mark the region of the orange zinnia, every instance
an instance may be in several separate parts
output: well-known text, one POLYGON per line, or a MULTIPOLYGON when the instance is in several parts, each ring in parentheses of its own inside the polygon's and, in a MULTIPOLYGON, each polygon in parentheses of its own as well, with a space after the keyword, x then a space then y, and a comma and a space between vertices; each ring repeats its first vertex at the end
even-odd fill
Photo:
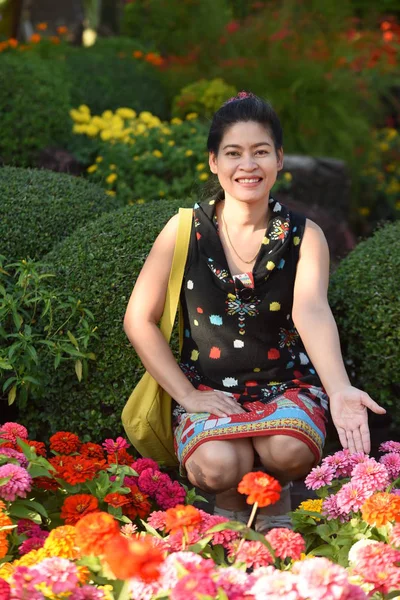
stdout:
POLYGON ((198 509, 190 505, 183 505, 179 504, 173 508, 166 509, 166 531, 170 531, 173 534, 180 531, 184 526, 189 531, 202 521, 202 516, 198 509))
POLYGON ((83 554, 91 555, 92 554, 96 555, 103 554, 105 546, 112 537, 119 533, 119 528, 117 523, 111 515, 107 513, 98 511, 84 516, 76 525, 76 543, 81 549, 83 554))
POLYGON ((105 558, 114 575, 119 579, 123 580, 134 577, 138 577, 148 583, 157 580, 160 574, 159 567, 163 563, 164 559, 162 551, 151 543, 151 541, 145 538, 134 540, 127 538, 122 535, 116 535, 107 542, 105 549, 105 558))
POLYGON ((93 512, 98 511, 98 499, 89 494, 76 494, 66 498, 61 509, 61 518, 64 519, 65 523, 70 525, 74 525, 84 516, 93 512))
POLYGON ((370 525, 374 525, 378 527, 394 521, 400 522, 400 497, 395 494, 391 494, 386 492, 377 492, 366 500, 362 506, 361 511, 363 520, 370 525))
POLYGON ((69 560, 76 560, 81 557, 81 553, 76 544, 76 531, 74 526, 70 525, 63 525, 51 530, 43 545, 43 551, 50 557, 56 556, 61 558, 65 558, 69 560))
POLYGON ((36 25, 36 29, 42 31, 46 31, 48 26, 46 22, 41 22, 36 25))
POLYGON ((117 493, 111 493, 109 494, 108 494, 104 497, 104 501, 108 504, 109 504, 115 508, 123 506, 130 503, 130 499, 129 499, 128 495, 124 495, 117 493))
POLYGON ((60 26, 58 27, 57 28, 57 33, 60 35, 66 35, 64 34, 68 33, 68 28, 65 26, 60 26))
POLYGON ((35 33, 31 35, 30 40, 31 43, 39 43, 41 41, 41 37, 40 34, 35 33))
POLYGON ((279 500, 282 488, 278 481, 268 474, 258 471, 260 472, 251 472, 246 474, 239 483, 238 488, 239 493, 245 494, 248 496, 246 502, 249 504, 253 504, 257 503, 259 507, 267 506, 273 504, 279 500))
POLYGON ((7 554, 9 546, 7 538, 6 531, 1 531, 0 534, 0 559, 4 558, 7 554))

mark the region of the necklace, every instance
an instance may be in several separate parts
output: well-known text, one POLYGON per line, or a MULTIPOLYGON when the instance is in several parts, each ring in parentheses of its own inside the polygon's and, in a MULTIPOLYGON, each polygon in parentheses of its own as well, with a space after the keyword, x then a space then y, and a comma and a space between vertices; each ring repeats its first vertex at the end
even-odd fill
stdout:
POLYGON ((221 211, 222 220, 224 224, 227 235, 228 240, 232 249, 236 255, 240 260, 246 264, 251 264, 257 257, 259 253, 259 248, 258 250, 254 257, 250 260, 246 260, 241 257, 236 250, 231 240, 226 222, 224 216, 223 211, 221 211))

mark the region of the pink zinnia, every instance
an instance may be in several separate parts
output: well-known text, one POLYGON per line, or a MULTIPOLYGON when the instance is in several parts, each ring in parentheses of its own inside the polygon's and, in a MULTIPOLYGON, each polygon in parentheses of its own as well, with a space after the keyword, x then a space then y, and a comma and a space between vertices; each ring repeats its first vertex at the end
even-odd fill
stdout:
POLYGON ((153 511, 148 518, 147 521, 148 524, 155 529, 160 530, 160 531, 164 530, 166 523, 166 515, 164 511, 153 511))
POLYGON ((9 600, 10 598, 10 593, 11 589, 10 586, 4 579, 0 578, 0 600, 9 600))
POLYGON ((157 490, 155 494, 155 498, 158 504, 162 510, 166 510, 169 508, 173 508, 179 504, 184 504, 186 499, 186 491, 181 484, 177 481, 166 481, 164 484, 164 480, 161 486, 157 490))
POLYGON ((33 575, 31 568, 24 566, 17 566, 12 574, 12 598, 16 600, 21 600, 26 598, 30 600, 43 600, 43 594, 35 588, 36 581, 33 575))
POLYGON ((167 543, 170 552, 175 552, 182 551, 184 546, 193 545, 199 542, 202 538, 200 531, 200 529, 195 527, 186 533, 186 537, 180 532, 171 534, 165 539, 167 543))
POLYGON ((71 595, 68 596, 68 600, 104 600, 105 596, 104 591, 95 587, 88 584, 74 590, 71 595))
POLYGON ((0 426, 0 437, 2 441, 6 440, 10 441, 16 445, 17 438, 21 438, 22 440, 26 441, 28 437, 28 433, 27 429, 23 426, 17 423, 13 422, 7 422, 0 426))
POLYGON ((160 470, 158 463, 152 459, 148 458, 140 458, 138 459, 132 463, 131 468, 135 471, 140 475, 141 472, 146 469, 151 468, 155 470, 160 470))
POLYGON ((245 540, 238 553, 234 544, 229 554, 231 557, 236 555, 236 561, 244 563, 248 569, 251 568, 257 568, 273 564, 273 558, 267 548, 262 542, 254 541, 249 541, 245 540))
POLYGON ((121 527, 120 532, 120 533, 126 537, 130 537, 134 536, 137 532, 137 525, 136 525, 132 523, 127 523, 121 527))
POLYGON ((198 600, 203 596, 215 598, 218 590, 216 585, 208 573, 204 573, 201 571, 195 571, 183 576, 177 583, 175 587, 171 591, 169 597, 172 600, 198 600))
POLYGON ((354 467, 351 474, 352 482, 358 482, 371 492, 382 491, 389 485, 390 481, 389 473, 384 465, 377 462, 374 458, 371 458, 366 461, 358 464, 354 467))
POLYGON ((251 587, 250 592, 254 596, 255 600, 279 600, 283 598, 287 600, 303 600, 303 596, 300 595, 297 586, 298 577, 294 574, 292 572, 276 570, 273 573, 259 577, 253 586, 251 587))
POLYGON ((400 523, 396 523, 393 527, 389 534, 389 543, 399 549, 400 549, 400 523))
POLYGON ((298 533, 286 528, 273 528, 266 534, 265 538, 271 545, 275 553, 276 557, 283 559, 289 558, 294 561, 300 559, 301 554, 305 552, 306 546, 305 541, 300 533, 298 533))
POLYGON ((352 469, 354 465, 351 459, 351 454, 348 449, 344 449, 335 453, 332 455, 328 456, 322 460, 322 465, 327 465, 334 469, 335 477, 349 477, 352 469))
POLYGON ((179 551, 167 556, 160 569, 161 576, 159 580, 161 588, 164 590, 169 590, 174 588, 178 582, 182 567, 189 572, 200 570, 204 572, 214 572, 215 568, 215 564, 213 560, 209 559, 205 559, 199 555, 192 552, 179 551))
POLYGON ((302 597, 307 598, 317 598, 321 600, 338 600, 341 598, 349 584, 346 570, 342 567, 329 561, 328 559, 321 557, 316 557, 295 563, 292 571, 298 574, 298 578, 297 587, 302 597))
POLYGON ((26 519, 19 519, 17 526, 17 532, 19 535, 25 533, 29 537, 35 536, 39 535, 40 537, 42 530, 39 525, 30 520, 26 519))
POLYGON ((117 437, 115 441, 113 439, 109 438, 105 440, 102 444, 103 448, 106 450, 107 454, 112 454, 117 453, 122 450, 126 449, 130 447, 130 445, 123 437, 119 436, 120 437, 117 437))
POLYGON ((380 453, 381 452, 391 452, 400 453, 400 442, 394 441, 389 441, 382 443, 379 448, 380 453))
POLYGON ((400 475, 400 453, 391 452, 384 455, 380 458, 379 462, 383 464, 386 468, 390 476, 393 480, 397 479, 400 475))
POLYGON ((330 484, 334 478, 335 473, 333 468, 330 466, 325 464, 313 468, 305 480, 305 484, 307 488, 315 490, 330 484))
POLYGON ((56 595, 68 592, 72 592, 78 584, 77 566, 67 559, 58 557, 52 557, 43 560, 32 568, 30 573, 34 574, 34 580, 36 584, 43 583, 50 587, 54 594, 56 595))
POLYGON ((13 449, 14 448, 2 447, 0 445, 0 459, 2 455, 7 457, 15 459, 18 461, 19 465, 23 467, 23 468, 27 468, 28 464, 28 460, 23 453, 13 449))
POLYGON ((337 496, 333 494, 323 500, 321 513, 328 519, 326 520, 339 519, 341 523, 349 520, 349 516, 342 514, 340 509, 337 503, 337 496))
MULTIPOLYGON (((224 591, 229 600, 237 600, 246 594, 249 589, 253 579, 252 576, 234 567, 228 567, 224 568, 219 568, 214 579, 216 585, 224 591)), ((247 596, 248 600, 251 600, 251 597, 247 596)))
POLYGON ((368 596, 366 594, 359 586, 351 584, 348 584, 348 586, 340 597, 340 600, 368 600, 368 596))
POLYGON ((367 498, 371 496, 374 493, 365 485, 364 481, 355 480, 357 481, 351 481, 342 486, 342 487, 336 495, 337 506, 342 514, 346 515, 353 511, 355 512, 359 511, 367 498))
POLYGON ((239 537, 239 532, 232 530, 228 529, 224 529, 220 531, 214 532, 208 532, 211 528, 222 523, 229 522, 229 519, 218 515, 209 515, 204 519, 204 523, 202 523, 201 532, 204 536, 212 535, 211 544, 216 545, 221 544, 224 548, 228 549, 231 542, 239 537))
POLYGON ((32 550, 37 549, 43 547, 45 541, 49 534, 48 532, 42 532, 43 535, 30 537, 22 542, 18 549, 19 555, 24 555, 32 550))
POLYGON ((172 481, 170 477, 159 470, 155 470, 151 468, 143 470, 139 477, 138 482, 138 486, 141 492, 145 493, 152 497, 154 497, 156 493, 159 489, 163 488, 172 481))
POLYGON ((18 497, 25 498, 27 494, 31 489, 32 478, 26 469, 22 468, 21 466, 10 463, 0 466, 0 480, 3 478, 10 478, 6 483, 0 484, 0 497, 8 501, 13 501, 18 497))

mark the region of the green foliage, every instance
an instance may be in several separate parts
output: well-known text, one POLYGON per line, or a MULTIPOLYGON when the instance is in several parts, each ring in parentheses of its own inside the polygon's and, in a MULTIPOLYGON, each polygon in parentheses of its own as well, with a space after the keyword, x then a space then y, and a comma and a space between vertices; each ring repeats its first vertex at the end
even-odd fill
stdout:
POLYGON ((95 360, 95 355, 87 349, 94 338, 93 315, 80 301, 65 292, 54 292, 55 280, 51 286, 48 279, 54 277, 50 273, 40 272, 40 264, 29 260, 23 260, 8 265, 4 256, 0 256, 0 384, 1 388, 0 397, 2 402, 7 398, 10 405, 17 399, 21 409, 26 409, 29 396, 39 398, 45 385, 50 385, 51 373, 44 370, 43 365, 45 360, 52 359, 54 370, 62 363, 66 363, 66 368, 71 377, 71 360, 74 364, 76 375, 79 381, 88 374, 88 360, 95 360))
POLYGON ((400 221, 378 229, 373 237, 359 244, 356 248, 339 266, 332 278, 330 290, 330 302, 337 321, 346 363, 353 382, 367 392, 379 403, 389 409, 395 425, 400 426, 400 414, 397 401, 400 389, 400 331, 399 327, 400 317, 399 280, 400 266, 400 221))
POLYGON ((108 109, 113 110, 121 106, 129 107, 139 111, 150 111, 164 118, 168 116, 168 109, 164 92, 155 67, 145 62, 133 58, 132 54, 134 50, 143 50, 143 45, 132 40, 121 38, 100 38, 94 46, 87 48, 70 48, 66 54, 65 58, 72 84, 71 99, 71 106, 78 106, 84 104, 90 106, 94 113, 98 114, 108 109))
POLYGON ((8 167, 2 167, 0 171, 0 228, 1 250, 11 260, 29 257, 36 260, 51 250, 54 244, 70 234, 74 229, 115 206, 115 201, 106 196, 103 191, 96 186, 82 179, 49 171, 8 167))
POLYGON ((237 94, 237 88, 226 83, 220 78, 216 78, 210 81, 203 79, 183 88, 173 101, 172 114, 178 117, 185 118, 188 113, 196 113, 201 117, 211 119, 213 115, 227 99, 237 94))
POLYGON ((93 222, 75 232, 43 259, 47 269, 56 274, 57 285, 60 290, 67 289, 90 308, 98 325, 99 340, 91 347, 97 358, 95 365, 91 367, 88 379, 79 385, 62 364, 52 377, 52 385, 48 387, 33 409, 31 403, 28 409, 20 414, 21 421, 26 425, 33 436, 39 434, 45 437, 51 432, 68 429, 84 436, 90 435, 94 441, 106 437, 116 437, 122 429, 120 416, 123 406, 142 373, 140 362, 124 333, 122 325, 124 313, 136 278, 157 235, 167 221, 186 202, 170 201, 162 201, 146 205, 129 207, 103 215, 93 222))
POLYGON ((221 34, 224 26, 232 16, 226 0, 193 0, 189 1, 175 0, 147 0, 143 2, 129 2, 125 4, 123 18, 121 27, 124 34, 145 43, 150 39, 161 53, 183 56, 189 51, 204 42, 212 48, 221 34))
POLYGON ((0 158, 7 164, 12 164, 16 166, 25 166, 34 165, 39 150, 48 146, 64 145, 70 136, 70 125, 66 116, 70 105, 70 88, 62 66, 45 63, 32 56, 28 58, 24 55, 8 55, 0 55, 0 112, 1 116, 0 139, 0 158))

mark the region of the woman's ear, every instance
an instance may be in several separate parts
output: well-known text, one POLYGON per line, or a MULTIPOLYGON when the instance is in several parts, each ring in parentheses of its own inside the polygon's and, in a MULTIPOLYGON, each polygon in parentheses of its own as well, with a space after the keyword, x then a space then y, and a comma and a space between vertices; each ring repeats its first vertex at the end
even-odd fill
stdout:
POLYGON ((216 156, 214 152, 210 152, 209 155, 209 165, 210 169, 213 174, 217 174, 217 163, 216 156))
POLYGON ((281 148, 277 150, 277 169, 278 171, 282 170, 283 166, 284 160, 283 148, 281 146, 281 148))

